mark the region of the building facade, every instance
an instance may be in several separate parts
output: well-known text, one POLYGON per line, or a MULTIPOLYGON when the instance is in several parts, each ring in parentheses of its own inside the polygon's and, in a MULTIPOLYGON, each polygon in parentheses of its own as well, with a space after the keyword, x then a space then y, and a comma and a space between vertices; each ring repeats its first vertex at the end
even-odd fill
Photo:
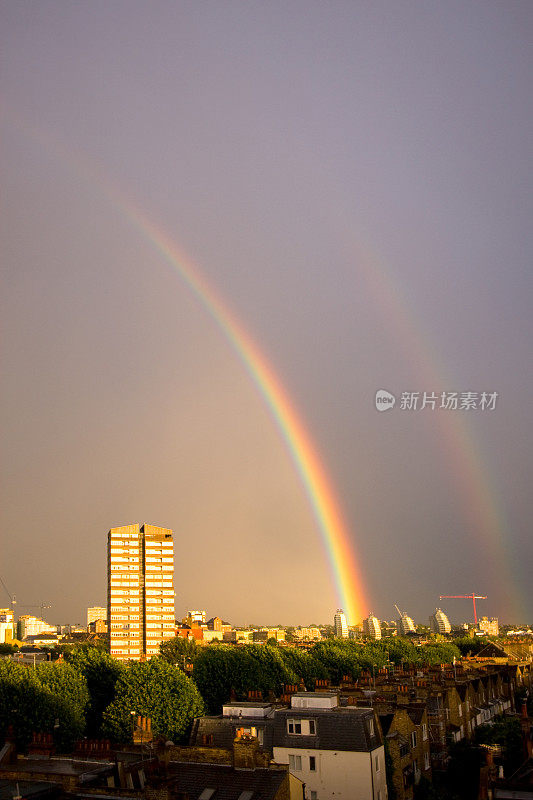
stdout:
POLYGON ((416 633, 416 628, 413 619, 405 613, 402 613, 397 621, 397 631, 399 636, 407 636, 411 634, 416 633))
POLYGON ((101 607, 87 607, 87 628, 92 623, 98 620, 107 620, 107 608, 101 607))
POLYGON ((0 643, 10 643, 14 638, 15 627, 14 622, 14 614, 12 608, 4 608, 0 610, 0 643))
POLYGON ((31 615, 23 615, 18 619, 17 626, 17 639, 22 640, 29 636, 34 636, 43 633, 51 633, 53 634, 57 632, 57 627, 48 623, 41 619, 31 615))
POLYGON ((160 643, 175 636, 174 590, 173 585, 174 559, 173 554, 173 530, 146 524, 134 524, 110 529, 108 536, 108 623, 110 638, 110 652, 113 657, 122 660, 144 660, 158 654, 160 643))
POLYGON ((334 617, 334 625, 335 637, 340 638, 348 638, 348 628, 347 624, 346 617, 342 609, 338 609, 334 617))
POLYGON ((499 623, 497 618, 489 618, 485 616, 478 621, 478 631, 485 635, 498 636, 499 634, 499 623))
POLYGON ((376 640, 381 640, 381 626, 378 618, 371 614, 363 620, 363 635, 376 640))
POLYGON ((451 632, 451 625, 447 616, 440 608, 437 608, 434 614, 429 617, 430 628, 433 633, 445 635, 451 632))

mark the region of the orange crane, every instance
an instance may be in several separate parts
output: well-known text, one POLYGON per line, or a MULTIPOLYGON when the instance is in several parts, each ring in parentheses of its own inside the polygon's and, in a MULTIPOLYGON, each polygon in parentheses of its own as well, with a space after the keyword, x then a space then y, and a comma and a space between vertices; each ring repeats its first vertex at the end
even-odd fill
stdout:
POLYGON ((446 599, 471 599, 473 603, 474 621, 477 627, 478 620, 477 619, 476 604, 476 600, 483 599, 487 599, 487 596, 483 596, 475 595, 475 592, 467 595, 456 595, 440 596, 439 600, 446 599))

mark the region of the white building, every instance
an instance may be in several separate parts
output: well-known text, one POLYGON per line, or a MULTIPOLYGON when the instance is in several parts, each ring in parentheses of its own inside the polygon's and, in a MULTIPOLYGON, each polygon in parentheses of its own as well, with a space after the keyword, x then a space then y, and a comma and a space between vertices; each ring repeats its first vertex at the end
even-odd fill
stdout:
POLYGON ((376 640, 381 640, 381 626, 378 618, 371 613, 368 617, 363 620, 363 635, 376 640))
MULTIPOLYGON (((272 757, 276 763, 288 765, 291 776, 305 783, 305 800, 387 800, 385 756, 381 726, 373 709, 350 706, 340 707, 337 692, 303 692, 292 694, 290 707, 278 708, 276 704, 260 701, 234 701, 223 705, 223 715, 199 718, 193 728, 190 744, 226 749, 243 737, 253 737, 260 753, 272 757)), ((302 798, 301 787, 297 797, 302 798)))
POLYGON ((340 638, 348 638, 348 628, 347 624, 346 617, 342 609, 338 609, 334 616, 334 623, 335 637, 340 638))
POLYGON ((303 641, 310 640, 320 640, 322 637, 322 635, 319 628, 315 627, 300 627, 294 629, 293 634, 294 639, 303 641))
POLYGON ((111 529, 108 535, 108 628, 110 636, 110 654, 120 660, 132 659, 138 661, 158 654, 160 643, 175 636, 175 623, 173 577, 174 567, 172 530, 145 524, 135 524, 111 529))
POLYGON ((397 632, 399 636, 406 636, 410 634, 416 633, 416 628, 413 619, 405 613, 402 612, 397 622, 397 632))
POLYGON ((499 625, 498 618, 489 618, 485 616, 478 621, 478 631, 484 635, 499 636, 499 625))
POLYGON ((451 625, 447 616, 440 608, 437 608, 434 614, 430 616, 429 621, 431 631, 437 634, 448 634, 451 630, 451 625))
POLYGON ((298 693, 291 696, 291 709, 277 710, 274 717, 273 754, 275 763, 288 764, 290 772, 305 784, 308 800, 337 800, 341 798, 356 798, 360 800, 386 800, 387 794, 384 745, 379 724, 372 708, 339 707, 336 693, 319 693, 298 693))
POLYGON ((22 615, 17 622, 18 634, 18 639, 23 640, 29 636, 34 636, 43 633, 57 634, 57 626, 51 625, 41 619, 31 615, 22 615))
POLYGON ((87 607, 87 628, 92 623, 99 620, 107 620, 107 609, 103 607, 87 607))
POLYGON ((10 643, 15 637, 14 614, 12 608, 0 609, 0 643, 10 643))

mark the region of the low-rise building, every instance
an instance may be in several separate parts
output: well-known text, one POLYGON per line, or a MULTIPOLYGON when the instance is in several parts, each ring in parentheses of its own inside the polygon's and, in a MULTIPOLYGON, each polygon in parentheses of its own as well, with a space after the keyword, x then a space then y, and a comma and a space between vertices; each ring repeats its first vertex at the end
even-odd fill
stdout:
POLYGON ((326 692, 294 692, 290 698, 290 706, 281 707, 258 700, 227 703, 221 716, 197 718, 193 726, 190 745, 229 750, 237 736, 249 737, 256 742, 257 752, 262 752, 277 763, 286 765, 291 775, 305 783, 306 791, 305 797, 309 800, 330 800, 341 797, 356 797, 360 800, 387 800, 384 744, 378 718, 372 708, 340 707, 338 691, 326 692))

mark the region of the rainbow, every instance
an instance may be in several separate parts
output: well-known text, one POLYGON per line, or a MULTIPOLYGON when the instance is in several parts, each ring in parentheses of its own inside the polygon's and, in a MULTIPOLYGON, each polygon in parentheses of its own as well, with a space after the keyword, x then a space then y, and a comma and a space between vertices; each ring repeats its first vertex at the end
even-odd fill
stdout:
MULTIPOLYGON (((465 521, 465 533, 474 535, 479 543, 478 556, 489 582, 489 590, 482 586, 476 590, 490 596, 490 585, 504 586, 512 615, 517 619, 527 619, 527 610, 518 590, 511 566, 506 540, 508 525, 504 511, 496 502, 497 493, 474 438, 468 414, 481 412, 436 412, 421 412, 421 423, 424 413, 431 413, 432 429, 448 463, 449 472, 454 482, 457 495, 461 500, 465 521)), ((399 285, 395 282, 391 272, 374 253, 362 249, 358 242, 353 242, 351 249, 354 259, 376 305, 395 332, 395 342, 404 353, 409 363, 415 367, 418 386, 398 387, 403 390, 447 391, 477 389, 497 390, 498 387, 483 387, 457 386, 447 376, 435 350, 429 347, 428 338, 420 335, 420 326, 399 285)), ((446 593, 436 587, 435 594, 446 593)))
MULTIPOLYGON (((60 160, 66 160, 89 185, 97 184, 119 211, 158 251, 185 283, 222 330, 243 363, 269 408, 292 458, 312 507, 328 557, 339 600, 352 624, 366 615, 369 607, 350 535, 341 513, 338 500, 311 438, 275 372, 262 352, 202 276, 198 268, 178 250, 176 244, 84 155, 73 152, 72 148, 41 127, 37 128, 10 108, 9 115, 17 127, 39 144, 56 153, 60 160)), ((476 445, 466 413, 435 413, 433 418, 435 434, 446 457, 464 510, 467 533, 477 536, 479 551, 491 580, 505 586, 516 614, 522 609, 505 546, 507 525, 503 511, 496 504, 491 482, 476 445)), ((462 389, 443 379, 445 372, 432 350, 392 273, 375 254, 361 247, 360 240, 349 244, 358 273, 365 281, 379 311, 409 363, 413 366, 422 388, 432 391, 462 389)), ((347 243, 353 230, 352 220, 346 218, 347 243)), ((417 389, 410 386, 401 389, 417 389)))
POLYGON ((121 213, 134 224, 136 228, 172 267, 218 325, 238 355, 266 403, 287 447, 309 500, 327 553, 339 600, 351 625, 362 619, 368 606, 359 567, 355 557, 349 531, 341 512, 339 502, 309 433, 271 365, 249 334, 230 312, 190 259, 179 252, 174 242, 139 209, 129 200, 124 197, 118 202, 118 192, 114 187, 110 195, 121 213))
POLYGON ((56 154, 61 161, 66 160, 90 186, 96 184, 120 213, 156 250, 178 275, 219 327, 242 362, 270 411, 294 464, 308 499, 324 545, 333 578, 339 605, 344 609, 349 624, 356 624, 366 615, 368 607, 363 582, 351 539, 351 534, 341 512, 339 502, 321 459, 301 417, 269 362, 258 346, 206 280, 192 260, 180 252, 175 242, 84 155, 77 153, 42 128, 31 125, 17 113, 9 109, 10 116, 16 125, 34 140, 56 154))

